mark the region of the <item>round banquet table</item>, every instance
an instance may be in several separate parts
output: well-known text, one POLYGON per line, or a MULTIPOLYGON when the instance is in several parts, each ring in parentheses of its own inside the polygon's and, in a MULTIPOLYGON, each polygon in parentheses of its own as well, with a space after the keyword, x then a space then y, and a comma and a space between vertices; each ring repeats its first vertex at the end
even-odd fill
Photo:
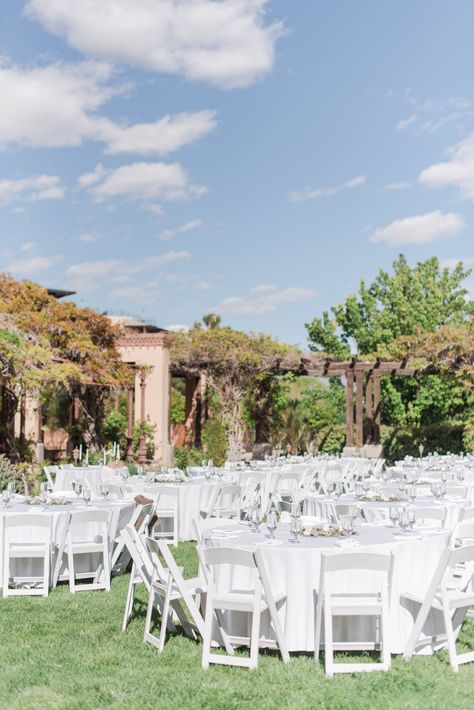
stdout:
POLYGON ((103 483, 111 483, 116 474, 115 470, 106 466, 100 466, 96 467, 77 467, 61 469, 56 473, 54 484, 54 492, 65 491, 73 491, 73 482, 79 480, 85 482, 90 489, 93 496, 99 496, 99 485, 103 483))
POLYGON ((409 500, 395 502, 373 501, 361 500, 352 495, 341 495, 339 499, 310 493, 305 496, 303 507, 304 514, 327 518, 330 511, 330 505, 356 505, 360 508, 367 510, 370 517, 370 522, 389 520, 389 508, 393 506, 401 506, 406 505, 417 508, 444 508, 447 510, 445 528, 451 530, 457 523, 460 510, 471 506, 470 499, 448 496, 440 502, 432 497, 417 497, 413 503, 409 500))
MULTIPOLYGON (((288 524, 280 524, 276 532, 276 543, 270 542, 261 531, 255 534, 241 524, 230 524, 228 528, 237 534, 229 539, 213 538, 212 530, 205 535, 204 544, 208 546, 236 546, 254 549, 260 545, 271 588, 286 593, 286 601, 278 610, 289 651, 314 651, 315 592, 318 588, 322 551, 361 551, 383 553, 395 552, 394 567, 390 604, 390 645, 392 654, 402 654, 419 608, 414 602, 400 601, 400 592, 407 592, 422 596, 426 593, 440 556, 448 541, 449 533, 424 530, 397 536, 393 528, 383 525, 359 525, 350 543, 327 537, 301 537, 299 543, 290 543, 288 524)), ((334 619, 334 642, 342 645, 345 641, 349 650, 374 640, 373 620, 365 617, 342 617, 334 619)), ((249 570, 237 566, 225 565, 218 568, 216 577, 218 590, 224 593, 232 588, 248 588, 251 580, 249 570)), ((337 592, 351 592, 356 581, 358 590, 363 582, 364 589, 371 590, 371 572, 365 572, 362 580, 360 572, 344 571, 337 580, 337 592)), ((233 611, 228 618, 230 635, 248 636, 247 624, 248 617, 233 611)), ((429 636, 440 633, 443 627, 441 615, 432 611, 423 630, 429 636)), ((262 638, 273 638, 266 615, 262 615, 261 631, 262 638)), ((422 650, 428 654, 439 647, 439 641, 436 647, 429 643, 422 650)))
MULTIPOLYGON (((218 480, 209 480, 197 478, 181 483, 148 482, 144 479, 134 476, 116 483, 124 488, 130 487, 132 491, 126 494, 129 496, 144 495, 148 497, 155 497, 160 494, 159 507, 164 509, 175 507, 175 498, 167 494, 167 490, 178 489, 178 540, 183 541, 196 539, 192 520, 201 518, 200 509, 205 510, 209 504, 217 486, 225 488, 226 483, 218 480)), ((163 521, 163 526, 167 525, 167 521, 163 521)))
MULTIPOLYGON (((57 564, 59 568, 59 579, 68 579, 67 558, 62 556, 62 552, 66 539, 69 517, 72 512, 88 510, 108 510, 111 514, 109 530, 109 545, 111 553, 114 540, 122 528, 126 526, 131 519, 135 506, 135 502, 131 500, 105 501, 101 500, 92 500, 88 506, 81 500, 75 500, 66 505, 48 505, 44 511, 42 505, 30 505, 20 501, 20 497, 16 496, 7 506, 0 507, 0 587, 2 582, 3 568, 3 516, 14 513, 52 515, 52 531, 53 553, 51 565, 51 579, 54 579, 54 572, 57 564)), ((20 577, 25 576, 42 575, 41 569, 42 561, 21 558, 11 562, 11 568, 15 576, 20 577)), ((76 572, 85 572, 96 568, 95 555, 78 555, 75 561, 76 572)), ((25 526, 18 528, 16 540, 23 543, 34 542, 34 529, 29 529, 25 526)), ((94 524, 88 523, 81 532, 83 540, 94 539, 94 524)))

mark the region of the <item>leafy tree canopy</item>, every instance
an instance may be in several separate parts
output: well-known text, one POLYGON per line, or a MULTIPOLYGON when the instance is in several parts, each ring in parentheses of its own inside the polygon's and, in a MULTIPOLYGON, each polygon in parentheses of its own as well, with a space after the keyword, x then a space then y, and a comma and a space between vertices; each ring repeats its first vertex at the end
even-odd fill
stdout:
POLYGON ((444 325, 461 325, 474 310, 474 306, 467 298, 468 293, 462 283, 470 273, 460 261, 454 269, 442 268, 436 256, 410 267, 405 257, 401 254, 393 265, 393 274, 380 270, 373 283, 368 286, 362 279, 358 293, 348 296, 345 302, 331 308, 331 315, 327 312, 306 325, 311 349, 324 351, 336 357, 347 357, 354 347, 359 355, 370 355, 382 350, 396 339, 424 332, 434 332, 444 325))

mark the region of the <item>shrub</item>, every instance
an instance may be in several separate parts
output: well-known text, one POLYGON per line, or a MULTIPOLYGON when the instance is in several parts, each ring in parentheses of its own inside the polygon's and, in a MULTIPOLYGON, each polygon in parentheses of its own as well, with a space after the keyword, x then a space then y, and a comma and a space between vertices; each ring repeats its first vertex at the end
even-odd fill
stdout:
POLYGON ((203 454, 202 450, 198 449, 189 449, 182 447, 177 447, 174 452, 175 456, 175 465, 182 470, 185 471, 187 466, 200 465, 203 459, 203 454))
POLYGON ((202 440, 204 456, 202 457, 211 459, 216 466, 221 466, 225 463, 227 456, 228 444, 226 430, 222 422, 218 417, 214 417, 206 422, 202 431, 202 440))

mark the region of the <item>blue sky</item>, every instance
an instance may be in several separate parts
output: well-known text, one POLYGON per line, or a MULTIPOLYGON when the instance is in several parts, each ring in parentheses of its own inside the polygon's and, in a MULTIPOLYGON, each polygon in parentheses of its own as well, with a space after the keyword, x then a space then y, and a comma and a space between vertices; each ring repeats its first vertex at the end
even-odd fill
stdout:
POLYGON ((76 290, 78 304, 139 315, 161 325, 190 324, 208 311, 220 312, 224 323, 241 329, 266 332, 293 343, 306 343, 304 323, 355 291, 361 278, 372 279, 380 267, 388 268, 401 251, 413 262, 436 255, 448 266, 460 258, 473 265, 474 181, 473 3, 469 0, 336 1, 332 0, 85 0, 31 0, 3 4, 0 14, 0 152, 1 268, 20 278, 30 278, 48 286, 76 290))

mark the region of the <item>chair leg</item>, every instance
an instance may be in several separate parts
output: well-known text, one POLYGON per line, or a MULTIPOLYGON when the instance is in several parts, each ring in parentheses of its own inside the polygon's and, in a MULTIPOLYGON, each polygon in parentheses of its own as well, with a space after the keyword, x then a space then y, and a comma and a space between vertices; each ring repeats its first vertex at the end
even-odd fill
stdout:
POLYGON ((390 635, 389 628, 390 630, 389 617, 388 600, 384 597, 382 611, 379 624, 382 647, 381 650, 381 658, 383 666, 387 670, 390 668, 391 664, 390 635))
POLYGON ((133 564, 132 567, 130 579, 128 587, 126 600, 123 620, 122 627, 122 631, 125 631, 128 625, 132 612, 134 598, 135 586, 134 582, 135 568, 135 564, 133 564))
POLYGON ((213 613, 212 594, 208 591, 206 598, 206 606, 204 624, 202 655, 202 668, 206 670, 209 666, 209 661, 211 644, 213 613))
POLYGON ((261 616, 261 612, 254 609, 252 616, 251 628, 250 645, 250 669, 256 669, 258 665, 259 641, 260 624, 261 616))
POLYGON ((9 551, 8 544, 6 544, 5 549, 3 569, 3 597, 5 598, 9 596, 9 555, 9 551))
POLYGON ((49 544, 45 550, 44 564, 43 585, 43 597, 48 597, 49 592, 50 574, 50 555, 51 553, 49 544))
POLYGON ((333 630, 332 626, 333 622, 332 618, 331 607, 325 598, 324 607, 324 619, 325 641, 325 672, 328 677, 332 677, 333 675, 334 658, 333 643, 333 630))
POLYGON ((165 597, 163 605, 162 618, 159 638, 158 651, 163 652, 166 638, 167 623, 169 615, 170 609, 170 600, 172 588, 172 579, 171 574, 169 576, 167 588, 165 597))
POLYGON ((111 586, 111 572, 109 550, 108 543, 106 542, 103 549, 103 564, 104 582, 105 590, 110 592, 111 586))
POLYGON ((443 599, 443 615, 446 633, 449 658, 451 667, 454 672, 459 672, 455 639, 453 630, 451 614, 450 614, 448 606, 443 599))
POLYGON ((153 610, 155 602, 156 595, 154 590, 155 589, 151 588, 149 593, 146 616, 145 620, 144 635, 144 641, 149 642, 156 646, 158 642, 155 636, 151 633, 152 617, 153 610))
POLYGON ((317 596, 316 614, 315 623, 314 650, 314 660, 317 661, 319 660, 321 637, 322 608, 322 595, 320 592, 317 596))
POLYGON ((67 558, 68 556, 68 565, 69 583, 70 593, 74 593, 76 592, 74 564, 74 557, 71 544, 69 544, 68 547, 67 558))

